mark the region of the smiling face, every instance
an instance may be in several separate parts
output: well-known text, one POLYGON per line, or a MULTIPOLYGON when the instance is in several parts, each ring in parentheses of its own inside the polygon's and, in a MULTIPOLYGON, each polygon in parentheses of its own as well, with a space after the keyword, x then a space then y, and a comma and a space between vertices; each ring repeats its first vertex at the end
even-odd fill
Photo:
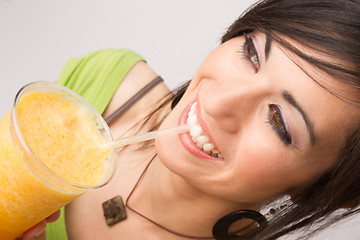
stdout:
MULTIPOLYGON (((315 68, 304 62, 276 43, 271 43, 271 47, 265 51, 266 36, 258 31, 247 35, 234 38, 219 46, 203 62, 182 99, 164 122, 162 128, 170 127, 189 121, 194 126, 191 132, 192 137, 188 134, 168 136, 157 139, 156 146, 160 159, 169 169, 185 179, 190 184, 204 193, 215 198, 256 206, 285 193, 290 193, 301 187, 331 167, 336 160, 339 149, 345 140, 346 134, 352 127, 354 119, 358 119, 359 115, 352 106, 335 97, 312 79, 315 68), (208 152, 202 151, 196 144, 203 148, 208 152)), ((316 80, 324 85, 336 81, 323 74, 316 73, 316 80)))

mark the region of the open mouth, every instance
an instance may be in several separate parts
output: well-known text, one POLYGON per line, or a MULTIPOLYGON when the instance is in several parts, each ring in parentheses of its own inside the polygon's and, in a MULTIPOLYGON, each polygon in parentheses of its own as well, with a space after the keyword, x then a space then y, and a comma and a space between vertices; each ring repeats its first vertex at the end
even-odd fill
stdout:
POLYGON ((204 132, 202 128, 198 122, 196 112, 196 108, 197 102, 195 101, 191 106, 187 118, 187 124, 192 127, 190 127, 189 135, 190 135, 193 142, 197 147, 209 155, 216 158, 220 158, 223 159, 223 157, 219 150, 216 148, 215 144, 211 142, 209 136, 204 132))

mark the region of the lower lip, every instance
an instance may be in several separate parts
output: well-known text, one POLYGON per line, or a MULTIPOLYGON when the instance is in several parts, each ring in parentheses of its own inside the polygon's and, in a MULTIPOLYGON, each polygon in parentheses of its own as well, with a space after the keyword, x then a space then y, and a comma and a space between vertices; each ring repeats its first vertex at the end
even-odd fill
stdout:
MULTIPOLYGON (((195 143, 193 142, 191 137, 188 132, 184 133, 178 134, 183 145, 189 152, 198 157, 214 161, 219 161, 219 158, 216 158, 211 156, 197 147, 195 143)), ((187 120, 188 114, 193 103, 197 101, 197 99, 195 99, 189 103, 185 108, 181 114, 179 119, 178 124, 181 125, 187 124, 187 120)))

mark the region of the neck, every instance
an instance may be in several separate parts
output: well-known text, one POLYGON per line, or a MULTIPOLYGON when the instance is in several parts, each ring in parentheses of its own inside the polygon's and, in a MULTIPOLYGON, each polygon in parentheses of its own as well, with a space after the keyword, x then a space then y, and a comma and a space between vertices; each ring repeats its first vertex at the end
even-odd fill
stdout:
POLYGON ((129 200, 128 204, 134 209, 150 219, 163 226, 176 232, 188 235, 199 236, 199 237, 212 236, 212 227, 218 219, 231 212, 241 209, 255 209, 248 205, 246 206, 242 204, 224 200, 207 194, 201 191, 189 183, 184 179, 172 172, 163 165, 160 160, 156 157, 140 180, 133 194, 129 200), (145 195, 146 201, 143 200, 145 195))

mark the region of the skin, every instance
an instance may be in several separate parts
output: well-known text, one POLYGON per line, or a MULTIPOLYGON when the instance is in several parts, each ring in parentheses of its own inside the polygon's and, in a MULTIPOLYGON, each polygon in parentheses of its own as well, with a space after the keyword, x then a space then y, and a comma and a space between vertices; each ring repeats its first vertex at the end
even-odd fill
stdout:
MULTIPOLYGON (((220 46, 206 58, 190 85, 188 90, 178 107, 171 114, 164 124, 166 128, 177 120, 180 111, 194 98, 198 98, 200 115, 210 132, 216 144, 224 156, 225 161, 203 161, 193 156, 179 146, 178 138, 171 136, 159 141, 158 148, 161 159, 172 170, 190 181, 207 194, 244 204, 262 203, 281 194, 290 192, 303 185, 329 168, 333 163, 340 145, 344 142, 346 129, 352 129, 353 120, 347 116, 357 117, 358 113, 355 108, 335 97, 320 86, 294 62, 299 62, 311 73, 315 70, 273 42, 269 56, 266 61, 264 56, 265 34, 256 33, 253 35, 255 44, 259 47, 260 70, 256 73, 250 64, 237 53, 243 41, 243 36, 233 39, 220 46), (281 107, 293 137, 294 144, 286 146, 267 123, 268 104, 277 104, 281 107), (315 146, 311 145, 304 121, 299 113, 281 97, 281 93, 285 90, 291 93, 307 114, 313 126, 316 139, 315 146), (182 161, 174 161, 173 158, 182 158, 182 161), (164 145, 176 146, 176 149, 168 147, 164 145)), ((330 76, 320 75, 319 81, 331 81, 330 76)))
MULTIPOLYGON (((131 147, 119 153, 119 164, 114 178, 107 186, 79 197, 66 207, 66 220, 69 239, 114 239, 120 236, 125 239, 167 239, 183 239, 168 233, 129 211, 126 220, 109 228, 105 223, 100 203, 120 194, 125 200, 150 159, 156 151, 158 155, 151 164, 129 202, 130 206, 151 219, 175 231, 195 236, 210 236, 213 224, 222 216, 239 209, 251 209, 258 210, 263 203, 285 194, 291 194, 328 169, 334 164, 336 155, 345 138, 345 132, 353 127, 354 119, 358 119, 359 115, 352 106, 345 103, 331 94, 314 81, 316 69, 308 65, 275 43, 272 43, 271 50, 266 60, 264 51, 265 35, 256 31, 248 36, 252 38, 259 54, 260 68, 242 56, 240 50, 244 42, 243 36, 232 39, 218 47, 203 61, 183 98, 162 124, 161 129, 176 126, 183 111, 194 99, 198 100, 197 114, 200 121, 225 159, 212 160, 200 157, 187 150, 178 135, 163 136, 155 141, 155 147, 135 152, 131 147), (268 121, 269 104, 277 104, 281 110, 292 138, 292 144, 288 145, 284 143, 268 121), (281 96, 285 90, 292 95, 301 106, 313 128, 315 143, 311 143, 309 134, 302 115, 281 96)), ((113 98, 103 116, 107 116, 156 75, 145 63, 138 63, 129 73, 113 98)), ((110 126, 115 138, 123 135, 132 124, 143 117, 156 100, 170 92, 162 83, 139 102, 123 116, 110 126)), ((334 80, 322 73, 316 73, 316 80, 325 85, 329 83, 334 84, 334 80)), ((157 119, 163 117, 160 115, 145 125, 142 131, 148 131, 157 119)))
POLYGON ((46 234, 45 230, 46 226, 47 223, 51 223, 55 221, 59 218, 60 214, 60 210, 51 215, 47 218, 34 226, 30 229, 26 231, 23 235, 15 239, 18 240, 29 240, 33 239, 40 240, 45 240, 46 238, 46 234))

